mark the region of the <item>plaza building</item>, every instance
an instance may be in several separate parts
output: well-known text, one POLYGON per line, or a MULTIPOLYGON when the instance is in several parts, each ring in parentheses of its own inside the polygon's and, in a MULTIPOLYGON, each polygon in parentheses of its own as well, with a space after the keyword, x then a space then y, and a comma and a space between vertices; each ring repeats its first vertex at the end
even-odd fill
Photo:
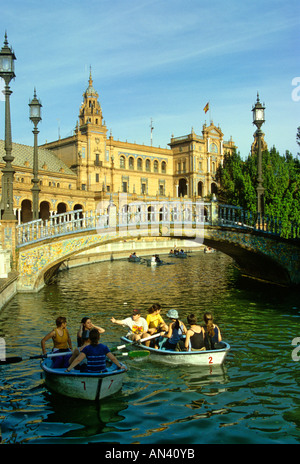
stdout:
MULTIPOLYGON (((203 125, 200 135, 192 129, 190 134, 177 137, 172 136, 167 149, 116 140, 108 132, 103 116, 98 93, 95 89, 90 72, 88 86, 83 95, 83 102, 79 110, 78 122, 71 136, 40 145, 38 152, 38 174, 40 185, 39 204, 40 218, 47 219, 54 214, 80 209, 87 211, 96 209, 100 201, 112 201, 118 206, 120 194, 125 194, 129 201, 165 201, 183 198, 193 199, 208 198, 217 191, 216 173, 218 165, 223 163, 224 153, 232 153, 236 148, 232 139, 224 142, 222 130, 211 122, 203 125)), ((13 166, 15 170, 14 185, 14 209, 18 222, 26 222, 32 220, 32 185, 33 147, 13 143, 12 155, 14 156, 13 166)), ((4 142, 0 141, 1 161, 4 154, 4 142)), ((0 162, 0 169, 4 168, 4 162, 0 162)))

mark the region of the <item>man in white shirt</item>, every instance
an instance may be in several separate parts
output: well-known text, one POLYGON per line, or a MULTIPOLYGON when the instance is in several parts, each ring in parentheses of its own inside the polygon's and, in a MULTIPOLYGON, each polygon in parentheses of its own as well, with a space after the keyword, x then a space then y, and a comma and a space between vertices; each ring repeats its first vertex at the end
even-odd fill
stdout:
POLYGON ((138 341, 143 338, 150 336, 147 333, 148 329, 148 325, 145 319, 140 316, 140 310, 134 309, 131 316, 125 319, 121 320, 117 320, 113 317, 111 318, 111 322, 120 325, 128 327, 129 331, 126 335, 127 338, 134 341, 138 341))

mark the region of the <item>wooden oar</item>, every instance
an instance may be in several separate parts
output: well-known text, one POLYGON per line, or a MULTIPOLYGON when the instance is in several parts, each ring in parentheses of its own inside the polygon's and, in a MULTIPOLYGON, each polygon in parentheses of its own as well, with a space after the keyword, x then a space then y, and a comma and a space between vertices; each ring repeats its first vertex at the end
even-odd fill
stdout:
POLYGON ((127 344, 120 345, 111 349, 112 352, 114 352, 118 350, 121 350, 129 346, 135 345, 152 339, 160 337, 160 333, 158 333, 135 342, 136 341, 132 341, 129 343, 125 343, 127 344))
MULTIPOLYGON (((51 354, 32 356, 27 358, 17 357, 9 357, 4 360, 0 360, 0 365, 4 365, 18 363, 24 361, 35 359, 42 359, 60 356, 72 355, 72 352, 62 352, 58 353, 49 353, 51 354)), ((121 353, 118 355, 123 356, 128 356, 132 358, 140 357, 144 357, 149 356, 150 352, 145 350, 141 351, 135 350, 136 351, 131 351, 127 353, 121 353)))

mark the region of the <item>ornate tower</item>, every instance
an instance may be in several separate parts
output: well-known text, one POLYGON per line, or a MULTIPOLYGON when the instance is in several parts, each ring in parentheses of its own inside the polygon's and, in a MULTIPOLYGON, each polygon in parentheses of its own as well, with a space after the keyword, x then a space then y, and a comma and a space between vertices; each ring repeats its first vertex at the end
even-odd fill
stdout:
POLYGON ((79 116, 79 129, 81 132, 85 132, 89 124, 100 127, 103 126, 103 120, 101 107, 98 101, 99 96, 96 90, 94 89, 93 84, 92 75, 90 69, 89 85, 83 95, 84 99, 80 109, 79 116))

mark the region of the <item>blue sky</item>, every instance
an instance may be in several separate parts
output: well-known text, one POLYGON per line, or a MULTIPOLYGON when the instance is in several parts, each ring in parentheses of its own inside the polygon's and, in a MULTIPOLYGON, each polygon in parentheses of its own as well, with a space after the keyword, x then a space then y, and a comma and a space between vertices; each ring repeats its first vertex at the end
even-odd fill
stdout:
MULTIPOLYGON (((42 121, 39 125, 39 143, 70 135, 75 127, 83 94, 88 84, 90 66, 106 124, 115 139, 150 144, 150 120, 153 119, 153 142, 155 146, 167 147, 172 133, 176 137, 190 133, 192 127, 200 136, 204 121, 209 122, 209 112, 205 115, 203 108, 209 100, 211 109, 210 117, 216 125, 220 125, 226 141, 232 136, 243 158, 248 155, 253 139, 252 109, 258 90, 266 108, 265 139, 270 147, 274 145, 283 154, 288 149, 295 156, 300 150, 296 143, 297 128, 300 124, 300 62, 299 57, 300 5, 298 0, 216 0, 212 2, 201 0, 22 0, 10 0, 5 7, 2 1, 0 38, 3 45, 5 30, 17 58, 15 65, 16 79, 11 82, 11 112, 13 141, 33 145, 32 123, 28 120, 28 104, 35 86, 42 103, 42 121)), ((0 110, 0 138, 4 138, 4 98, 1 93, 0 110)))

